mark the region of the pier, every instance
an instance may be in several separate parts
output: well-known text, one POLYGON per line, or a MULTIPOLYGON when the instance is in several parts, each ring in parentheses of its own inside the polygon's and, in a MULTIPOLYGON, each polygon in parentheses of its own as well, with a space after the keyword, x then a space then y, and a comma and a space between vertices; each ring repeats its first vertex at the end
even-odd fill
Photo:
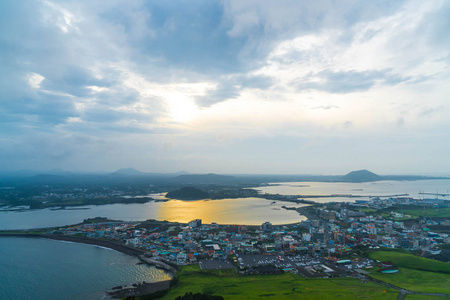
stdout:
POLYGON ((176 274, 177 270, 173 267, 159 260, 154 260, 156 259, 149 258, 143 255, 140 255, 138 256, 140 260, 148 264, 172 273, 172 274, 176 274))

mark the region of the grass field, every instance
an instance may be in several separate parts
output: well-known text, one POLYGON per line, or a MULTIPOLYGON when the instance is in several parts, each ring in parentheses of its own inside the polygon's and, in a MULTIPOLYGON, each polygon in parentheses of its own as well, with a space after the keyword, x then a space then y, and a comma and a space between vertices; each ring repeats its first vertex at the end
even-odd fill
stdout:
POLYGON ((378 211, 376 209, 366 208, 360 208, 357 210, 362 211, 366 213, 373 213, 378 211))
POLYGON ((439 296, 435 296, 419 295, 413 295, 409 294, 403 299, 408 300, 444 300, 445 298, 439 296))
POLYGON ((403 267, 399 267, 399 272, 394 274, 384 274, 376 272, 376 269, 370 272, 372 277, 392 284, 409 290, 417 292, 432 293, 441 293, 450 294, 450 274, 422 271, 403 267))
MULTIPOLYGON (((424 211, 421 207, 417 209, 404 209, 403 212, 405 215, 409 215, 415 217, 450 217, 450 211, 446 208, 440 208, 439 210, 432 208, 428 208, 424 211)), ((396 212, 401 212, 401 210, 397 209, 396 212)))
POLYGON ((377 251, 371 253, 370 256, 373 260, 374 259, 381 261, 390 261, 396 265, 396 266, 419 270, 435 272, 439 272, 450 273, 450 263, 443 262, 425 258, 416 256, 410 254, 394 251, 377 251))
POLYGON ((435 208, 426 208, 424 212, 423 207, 415 206, 417 207, 411 206, 402 209, 400 208, 394 208, 387 211, 385 210, 377 210, 369 208, 360 208, 359 210, 375 216, 382 215, 384 218, 391 219, 398 221, 421 218, 422 217, 431 217, 429 218, 438 217, 450 217, 450 211, 447 207, 443 208, 439 208, 439 211, 435 208), (395 218, 391 215, 391 211, 404 214, 404 216, 400 218, 395 218))
POLYGON ((370 254, 370 258, 382 261, 390 261, 399 268, 400 272, 393 274, 382 274, 377 272, 377 268, 371 269, 371 276, 375 278, 392 284, 415 292, 440 293, 450 294, 450 263, 442 262, 424 258, 405 253, 393 251, 378 251, 370 254))
POLYGON ((177 284, 166 296, 160 299, 173 299, 188 292, 199 293, 206 293, 223 296, 226 299, 340 299, 396 299, 398 292, 394 290, 390 290, 370 282, 363 284, 359 280, 352 278, 320 279, 305 279, 299 275, 295 275, 288 273, 277 275, 241 276, 237 275, 234 271, 201 271, 198 266, 187 266, 182 268, 179 274, 179 280, 177 284))

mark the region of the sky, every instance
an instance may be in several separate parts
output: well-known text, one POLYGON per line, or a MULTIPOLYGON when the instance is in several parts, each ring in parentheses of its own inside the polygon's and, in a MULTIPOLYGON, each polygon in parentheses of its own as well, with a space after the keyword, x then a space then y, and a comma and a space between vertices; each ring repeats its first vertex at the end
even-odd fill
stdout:
POLYGON ((175 172, 183 170, 193 173, 344 174, 353 170, 367 169, 379 174, 450 174, 450 1, 441 0, 413 1, 358 1, 354 0, 286 1, 247 0, 211 1, 68 0, 64 1, 6 0, 0 3, 0 170, 44 170, 111 171, 129 167, 148 172, 175 172))

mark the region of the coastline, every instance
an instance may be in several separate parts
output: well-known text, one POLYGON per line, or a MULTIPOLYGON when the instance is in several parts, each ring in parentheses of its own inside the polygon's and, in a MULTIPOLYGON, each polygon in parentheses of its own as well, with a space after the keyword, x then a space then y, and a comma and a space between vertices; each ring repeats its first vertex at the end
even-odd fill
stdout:
POLYGON ((109 248, 116 251, 129 255, 138 257, 146 252, 140 249, 134 248, 114 241, 97 239, 93 238, 89 238, 74 236, 65 235, 45 234, 21 233, 0 233, 0 237, 19 237, 40 238, 44 238, 56 240, 73 242, 80 243, 88 244, 97 246, 109 248))
MULTIPOLYGON (((0 233, 0 237, 10 237, 41 238, 78 243, 88 244, 96 246, 108 248, 131 256, 137 257, 142 261, 149 265, 155 265, 141 258, 146 251, 139 249, 124 245, 117 242, 92 238, 89 238, 74 236, 47 234, 19 233, 6 233, 0 233)), ((158 292, 164 290, 169 289, 172 280, 164 280, 166 281, 149 282, 135 283, 127 285, 115 287, 105 291, 106 294, 115 299, 119 299, 131 296, 141 296, 146 294, 158 292)))

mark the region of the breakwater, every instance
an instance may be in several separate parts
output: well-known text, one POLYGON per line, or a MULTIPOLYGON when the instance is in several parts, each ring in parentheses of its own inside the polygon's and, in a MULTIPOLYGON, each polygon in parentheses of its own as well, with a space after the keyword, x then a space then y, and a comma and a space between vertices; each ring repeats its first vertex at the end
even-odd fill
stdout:
POLYGON ((142 283, 138 283, 126 286, 118 286, 111 289, 107 291, 108 295, 115 299, 121 299, 129 297, 133 297, 148 294, 166 290, 170 289, 171 280, 162 281, 151 283, 144 282, 142 283))
POLYGON ((175 274, 176 274, 177 270, 173 267, 161 261, 146 257, 144 255, 140 255, 139 258, 142 261, 147 263, 148 264, 153 265, 156 267, 172 273, 175 274))

